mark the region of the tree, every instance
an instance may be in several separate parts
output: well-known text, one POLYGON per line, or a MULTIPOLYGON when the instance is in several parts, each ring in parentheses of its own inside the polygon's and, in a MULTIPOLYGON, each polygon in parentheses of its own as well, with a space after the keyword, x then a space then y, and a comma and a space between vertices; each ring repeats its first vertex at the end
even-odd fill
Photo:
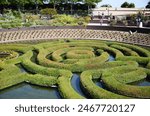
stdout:
POLYGON ((10 3, 6 0, 0 0, 0 5, 6 5, 10 3))
POLYGON ((129 4, 128 2, 124 2, 121 6, 121 8, 128 8, 129 4))
POLYGON ((3 12, 3 11, 5 7, 5 6, 9 5, 9 2, 6 0, 0 0, 0 10, 2 14, 3 12))
POLYGON ((100 7, 112 7, 112 6, 108 4, 105 4, 100 7))
POLYGON ((103 0, 84 0, 84 1, 88 6, 88 14, 89 12, 90 6, 93 6, 91 5, 96 4, 102 1, 103 0))
POLYGON ((146 8, 150 8, 150 0, 146 6, 146 8))
POLYGON ((51 0, 49 1, 53 4, 53 8, 56 9, 56 5, 59 3, 64 2, 61 0, 51 0))
POLYGON ((73 11, 73 4, 74 4, 80 0, 71 0, 71 15, 73 11))
POLYGON ((40 4, 43 4, 43 0, 28 0, 29 2, 27 3, 30 3, 34 5, 35 5, 36 9, 35 7, 36 10, 37 15, 38 13, 38 9, 40 8, 38 8, 40 4))
POLYGON ((124 2, 121 6, 121 8, 135 8, 135 4, 133 3, 124 2))
POLYGON ((49 20, 52 16, 57 14, 57 13, 56 9, 48 8, 44 8, 46 9, 42 9, 41 12, 42 15, 47 15, 47 17, 49 20))
POLYGON ((135 8, 135 4, 134 3, 130 3, 128 7, 129 8, 135 8))
POLYGON ((17 6, 18 10, 19 12, 22 6, 24 9, 24 5, 30 2, 28 1, 30 0, 8 0, 8 3, 9 1, 11 5, 13 5, 17 6))

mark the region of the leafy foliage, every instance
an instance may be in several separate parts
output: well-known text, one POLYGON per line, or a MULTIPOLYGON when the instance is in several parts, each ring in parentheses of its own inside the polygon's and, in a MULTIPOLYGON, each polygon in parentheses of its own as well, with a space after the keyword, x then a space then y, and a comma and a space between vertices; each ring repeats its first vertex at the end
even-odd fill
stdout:
POLYGON ((123 8, 135 8, 135 4, 133 3, 124 2, 121 6, 123 8))

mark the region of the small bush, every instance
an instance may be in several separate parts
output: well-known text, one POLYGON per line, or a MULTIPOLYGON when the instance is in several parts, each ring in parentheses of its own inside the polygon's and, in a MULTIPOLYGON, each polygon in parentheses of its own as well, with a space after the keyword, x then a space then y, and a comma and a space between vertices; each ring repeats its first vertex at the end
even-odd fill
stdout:
POLYGON ((21 27, 22 27, 22 24, 20 23, 12 23, 11 26, 12 28, 21 27))
POLYGON ((23 26, 28 27, 32 26, 33 24, 30 22, 26 22, 28 23, 24 23, 23 26))
POLYGON ((11 24, 7 23, 4 23, 0 25, 2 26, 0 27, 8 29, 11 28, 11 24))
POLYGON ((57 13, 56 9, 46 8, 44 9, 43 9, 40 11, 42 15, 46 15, 50 17, 51 19, 52 16, 57 14, 57 13))
POLYGON ((36 20, 39 20, 40 18, 40 16, 39 15, 27 14, 25 16, 26 22, 32 22, 36 20))

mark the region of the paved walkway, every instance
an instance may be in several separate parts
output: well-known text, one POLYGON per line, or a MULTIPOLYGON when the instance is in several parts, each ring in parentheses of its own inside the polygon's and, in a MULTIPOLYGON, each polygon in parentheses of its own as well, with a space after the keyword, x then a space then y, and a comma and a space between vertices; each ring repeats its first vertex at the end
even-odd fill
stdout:
POLYGON ((103 23, 102 24, 98 23, 89 23, 88 26, 109 26, 109 24, 103 23))

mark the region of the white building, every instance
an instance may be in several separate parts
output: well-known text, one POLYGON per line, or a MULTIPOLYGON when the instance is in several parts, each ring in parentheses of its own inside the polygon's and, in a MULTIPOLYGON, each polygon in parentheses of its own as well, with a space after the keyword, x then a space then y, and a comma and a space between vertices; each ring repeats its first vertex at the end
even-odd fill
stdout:
POLYGON ((104 14, 106 16, 112 15, 113 16, 124 16, 128 15, 137 14, 139 11, 145 14, 146 15, 150 16, 150 9, 144 9, 146 8, 141 9, 137 8, 113 8, 103 7, 99 7, 101 8, 96 8, 92 9, 93 15, 96 16, 104 14))

